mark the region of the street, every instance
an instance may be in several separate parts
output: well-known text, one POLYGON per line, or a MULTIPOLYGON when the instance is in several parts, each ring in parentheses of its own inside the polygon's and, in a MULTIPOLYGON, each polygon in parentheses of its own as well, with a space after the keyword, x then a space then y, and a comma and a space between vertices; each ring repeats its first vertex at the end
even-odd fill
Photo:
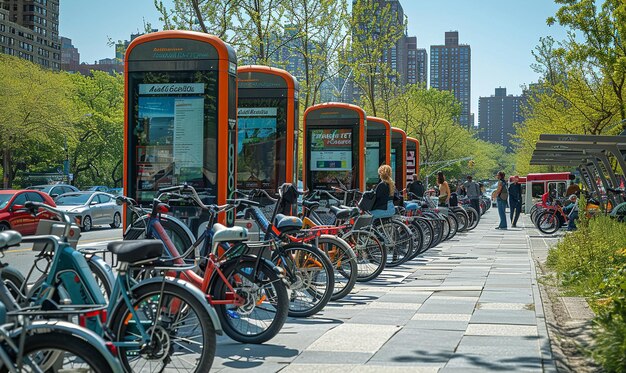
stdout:
MULTIPOLYGON (((114 229, 102 227, 103 228, 95 228, 89 232, 81 232, 81 236, 78 247, 81 248, 106 248, 107 243, 113 241, 122 239, 122 228, 114 229)), ((22 244, 18 247, 12 248, 6 251, 2 262, 7 263, 21 271, 22 273, 26 274, 32 265, 35 254, 32 250, 32 244, 22 244)))

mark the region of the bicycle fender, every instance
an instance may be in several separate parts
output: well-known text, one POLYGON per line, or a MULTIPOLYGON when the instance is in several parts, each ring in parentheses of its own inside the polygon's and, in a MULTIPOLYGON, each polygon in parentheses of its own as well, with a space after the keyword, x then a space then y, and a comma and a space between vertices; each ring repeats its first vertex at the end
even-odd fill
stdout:
MULTIPOLYGON (((167 220, 181 227, 187 235, 190 241, 191 242, 195 242, 196 238, 190 229, 179 219, 175 217, 170 215, 162 214, 161 217, 162 220, 167 220)), ((141 222, 145 226, 146 226, 150 217, 147 214, 142 216, 136 220, 132 224, 128 226, 123 235, 125 237, 130 231, 137 222, 141 222)))
POLYGON ((330 237, 333 239, 339 240, 337 241, 342 244, 349 254, 350 257, 349 260, 356 259, 356 255, 348 243, 340 237, 332 235, 324 234, 319 236, 321 237, 319 238, 326 237, 330 237))
POLYGON ((108 285, 109 285, 109 289, 113 289, 115 281, 115 276, 113 275, 113 271, 111 267, 102 257, 96 255, 92 255, 87 261, 92 263, 101 269, 102 272, 106 274, 108 285))
POLYGON ((56 321, 36 320, 38 321, 33 321, 28 325, 11 331, 11 336, 15 337, 23 332, 24 327, 27 333, 36 332, 45 333, 51 331, 56 331, 74 335, 83 339, 100 352, 112 368, 114 373, 122 373, 123 371, 122 367, 118 360, 111 353, 107 348, 103 339, 97 334, 90 330, 69 322, 63 321, 56 321))
MULTIPOLYGON (((208 302, 204 294, 198 288, 187 282, 181 279, 167 278, 167 282, 186 291, 193 295, 200 303, 208 314, 216 332, 218 335, 222 335, 223 331, 216 311, 208 302)), ((147 279, 133 286, 131 290, 135 290, 141 286, 148 284, 156 283, 161 284, 164 278, 159 276, 147 279)))

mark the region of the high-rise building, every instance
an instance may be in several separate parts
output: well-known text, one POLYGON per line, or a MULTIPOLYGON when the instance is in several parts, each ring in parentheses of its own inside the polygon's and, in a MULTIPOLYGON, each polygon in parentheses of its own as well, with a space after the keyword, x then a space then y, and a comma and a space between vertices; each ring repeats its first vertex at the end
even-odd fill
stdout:
POLYGON ((428 55, 427 50, 419 47, 416 51, 416 63, 417 83, 422 84, 426 87, 428 84, 428 55))
POLYGON ((479 97, 479 137, 484 140, 500 144, 511 150, 511 139, 514 132, 514 123, 519 123, 524 121, 521 109, 523 101, 523 96, 506 95, 506 88, 495 88, 495 95, 488 97, 479 97))
POLYGON ((59 23, 59 0, 0 0, 0 52, 16 56, 55 70, 59 70, 61 63, 61 47, 58 33, 59 23))
POLYGON ((77 71, 80 63, 80 55, 78 49, 72 44, 72 40, 65 37, 60 37, 61 47, 61 70, 68 71, 77 71))
POLYGON ((452 91, 455 97, 461 104, 461 114, 459 118, 459 123, 465 127, 473 128, 474 123, 471 123, 470 107, 471 99, 471 50, 469 45, 459 44, 458 31, 445 32, 445 45, 434 45, 430 47, 430 86, 435 89, 452 91))

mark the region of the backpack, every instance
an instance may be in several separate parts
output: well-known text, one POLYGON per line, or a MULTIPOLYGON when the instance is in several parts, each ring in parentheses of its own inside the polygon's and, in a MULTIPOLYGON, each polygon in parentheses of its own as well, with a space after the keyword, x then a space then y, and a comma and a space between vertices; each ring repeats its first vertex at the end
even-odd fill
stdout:
POLYGON ((509 200, 508 199, 508 191, 506 183, 503 181, 501 181, 502 185, 502 188, 499 195, 499 198, 505 201, 509 200))
POLYGON ((452 193, 449 201, 449 205, 450 207, 454 207, 458 206, 458 198, 457 193, 452 193))
POLYGON ((364 192, 360 199, 358 203, 358 206, 361 210, 366 211, 370 211, 373 207, 375 203, 376 199, 376 194, 375 190, 370 190, 365 192, 364 192))

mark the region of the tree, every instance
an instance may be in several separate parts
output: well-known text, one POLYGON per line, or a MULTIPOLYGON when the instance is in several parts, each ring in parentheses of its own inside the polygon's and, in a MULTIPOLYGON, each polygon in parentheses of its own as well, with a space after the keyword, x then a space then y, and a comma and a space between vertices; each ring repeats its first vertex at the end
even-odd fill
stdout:
MULTIPOLYGON (((352 17, 350 23, 351 37, 347 43, 345 52, 341 54, 344 58, 342 64, 346 66, 348 71, 347 79, 351 78, 363 93, 363 106, 368 105, 370 112, 375 116, 379 115, 380 104, 385 107, 385 103, 398 93, 399 77, 390 62, 392 57, 390 51, 395 50, 395 46, 405 30, 404 20, 399 22, 389 3, 385 3, 378 0, 355 0, 352 7, 352 17)), ((389 107, 384 115, 390 116, 389 107)))
MULTIPOLYGON (((600 7, 596 5, 594 0, 555 0, 555 3, 562 5, 554 17, 548 18, 547 23, 552 25, 558 22, 561 26, 569 28, 568 38, 560 52, 567 62, 589 66, 584 70, 597 72, 606 80, 613 98, 617 101, 617 109, 621 120, 626 119, 625 93, 626 75, 626 3, 622 0, 605 0, 600 7)), ((626 131, 626 122, 622 122, 622 129, 626 131)))
POLYGON ((30 62, 9 55, 0 55, 0 101, 2 105, 0 112, 0 146, 2 150, 4 178, 3 187, 11 189, 18 165, 25 165, 25 160, 33 157, 29 152, 33 149, 45 149, 58 148, 57 153, 61 151, 59 139, 70 132, 70 123, 76 114, 72 108, 69 94, 71 83, 68 74, 45 70, 30 62))

